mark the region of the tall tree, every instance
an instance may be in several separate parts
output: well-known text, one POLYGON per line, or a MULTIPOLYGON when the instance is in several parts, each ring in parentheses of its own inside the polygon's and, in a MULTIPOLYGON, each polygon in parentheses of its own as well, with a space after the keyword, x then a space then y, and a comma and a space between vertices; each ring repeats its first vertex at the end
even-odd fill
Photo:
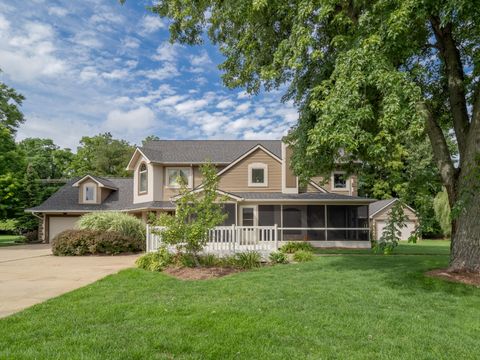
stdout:
POLYGON ((75 155, 68 149, 60 149, 51 139, 31 138, 27 138, 18 143, 18 147, 24 154, 26 158, 26 162, 33 167, 35 171, 41 179, 56 179, 68 177, 68 168, 75 155))
POLYGON ((281 1, 249 0, 227 1, 159 0, 151 9, 159 15, 171 18, 170 30, 171 40, 191 44, 202 43, 204 30, 226 57, 221 67, 225 84, 230 87, 242 86, 252 93, 258 92, 262 86, 267 90, 289 84, 285 99, 294 99, 300 110, 299 122, 290 137, 294 150, 294 166, 296 173, 305 178, 332 170, 339 161, 352 171, 360 158, 364 163, 379 164, 400 160, 405 150, 405 138, 420 139, 426 134, 430 141, 434 158, 454 212, 452 227, 451 269, 480 271, 480 223, 476 217, 480 212, 479 170, 480 154, 480 8, 476 1, 458 0, 315 0, 297 0, 281 1), (448 144, 450 135, 454 138, 459 160, 455 162, 448 144))
POLYGON ((133 152, 134 148, 127 141, 123 140, 114 139, 110 133, 105 133, 90 137, 84 136, 80 141, 80 145, 77 149, 77 153, 74 157, 70 165, 70 170, 74 176, 83 176, 87 174, 102 176, 129 176, 125 168, 133 152))

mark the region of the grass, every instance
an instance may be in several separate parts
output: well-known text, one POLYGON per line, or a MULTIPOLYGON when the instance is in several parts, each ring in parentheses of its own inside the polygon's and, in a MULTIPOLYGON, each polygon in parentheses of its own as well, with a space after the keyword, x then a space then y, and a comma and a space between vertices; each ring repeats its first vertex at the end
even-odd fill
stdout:
POLYGON ((22 242, 24 241, 24 237, 19 235, 0 235, 0 247, 5 246, 15 245, 19 243, 20 241, 22 242))
POLYGON ((136 269, 125 270, 88 286, 38 305, 0 321, 0 358, 27 359, 284 359, 477 359, 480 352, 478 337, 480 330, 480 289, 423 276, 426 270, 447 266, 448 257, 444 255, 423 255, 419 256, 340 256, 316 257, 312 262, 261 268, 218 279, 202 281, 181 281, 162 274, 136 269))
MULTIPOLYGON (((398 247, 394 249, 393 255, 450 255, 450 240, 420 240, 416 243, 409 243, 406 241, 400 241, 398 247)), ((374 255, 371 249, 326 249, 316 248, 314 253, 321 254, 365 254, 374 255)))

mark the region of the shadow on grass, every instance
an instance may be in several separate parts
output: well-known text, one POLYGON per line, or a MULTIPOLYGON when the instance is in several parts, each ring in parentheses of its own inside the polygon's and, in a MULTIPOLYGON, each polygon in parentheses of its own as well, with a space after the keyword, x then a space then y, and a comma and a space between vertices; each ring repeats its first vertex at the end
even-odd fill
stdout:
POLYGON ((340 256, 331 261, 329 267, 340 273, 347 271, 354 271, 361 276, 370 277, 381 280, 383 284, 392 288, 406 292, 416 293, 420 290, 428 292, 440 292, 459 295, 471 295, 477 292, 480 296, 480 290, 472 286, 447 281, 440 279, 430 277, 425 275, 427 271, 440 268, 444 268, 448 266, 448 256, 427 255, 417 256, 340 256))

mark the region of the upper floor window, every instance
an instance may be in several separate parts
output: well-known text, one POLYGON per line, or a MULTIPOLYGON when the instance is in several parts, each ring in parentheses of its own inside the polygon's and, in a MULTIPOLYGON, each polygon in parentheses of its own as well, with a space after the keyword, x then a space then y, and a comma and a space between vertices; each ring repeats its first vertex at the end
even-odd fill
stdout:
POLYGON ((92 184, 86 184, 84 185, 83 200, 84 202, 88 202, 93 203, 91 202, 96 202, 96 185, 92 184))
POLYGON ((183 168, 166 168, 166 183, 168 187, 173 188, 179 188, 182 183, 186 185, 191 188, 193 184, 192 173, 192 169, 187 167, 183 168))
POLYGON ((332 176, 333 184, 333 189, 337 189, 344 190, 348 189, 348 186, 347 177, 345 173, 346 172, 334 172, 332 176))
POLYGON ((148 189, 148 172, 147 167, 145 163, 143 163, 140 165, 139 172, 139 193, 146 193, 148 189))
POLYGON ((249 164, 248 169, 248 186, 254 187, 258 186, 259 187, 264 187, 268 186, 268 165, 261 163, 252 163, 254 164, 249 164))

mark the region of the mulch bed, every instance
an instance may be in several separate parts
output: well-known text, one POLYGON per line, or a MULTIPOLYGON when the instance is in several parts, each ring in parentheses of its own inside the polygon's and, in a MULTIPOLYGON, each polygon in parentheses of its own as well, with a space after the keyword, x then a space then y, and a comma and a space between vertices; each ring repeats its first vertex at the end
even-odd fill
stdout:
POLYGON ((198 267, 194 268, 182 267, 170 267, 163 270, 164 273, 182 280, 203 280, 222 277, 235 273, 239 272, 240 270, 232 268, 214 267, 198 267))
POLYGON ((426 275, 429 276, 439 278, 453 282, 457 282, 478 287, 480 287, 480 273, 464 272, 456 272, 448 271, 448 269, 437 269, 427 272, 426 275))

